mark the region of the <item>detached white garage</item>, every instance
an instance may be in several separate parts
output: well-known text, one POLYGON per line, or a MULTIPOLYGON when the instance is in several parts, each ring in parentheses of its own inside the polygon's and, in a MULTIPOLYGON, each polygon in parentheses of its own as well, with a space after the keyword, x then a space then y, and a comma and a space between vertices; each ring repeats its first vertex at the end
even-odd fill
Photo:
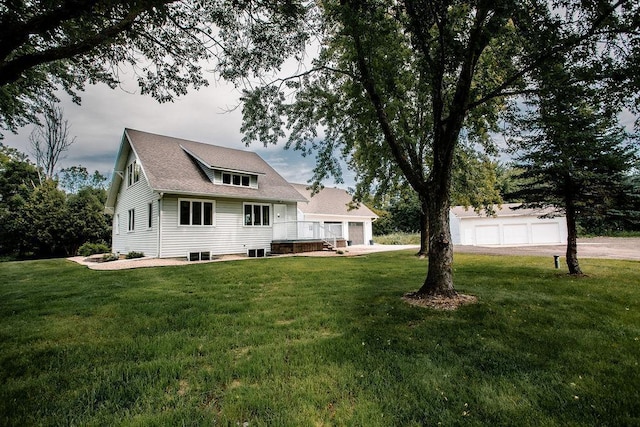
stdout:
POLYGON ((452 208, 450 212, 450 223, 452 238, 454 244, 481 246, 485 245, 492 246, 500 245, 505 246, 563 244, 567 241, 566 217, 562 216, 551 218, 540 218, 552 210, 530 209, 513 209, 520 204, 503 204, 501 208, 495 207, 495 216, 487 216, 483 210, 478 214, 473 209, 459 206, 452 208))

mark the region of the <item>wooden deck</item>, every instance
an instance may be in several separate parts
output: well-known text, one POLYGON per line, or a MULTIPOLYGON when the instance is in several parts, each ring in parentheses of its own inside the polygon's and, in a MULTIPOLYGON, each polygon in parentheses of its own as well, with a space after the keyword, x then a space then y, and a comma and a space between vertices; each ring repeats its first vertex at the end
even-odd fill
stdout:
MULTIPOLYGON (((271 254, 291 254, 308 252, 312 252, 336 249, 331 245, 329 245, 326 241, 318 239, 320 240, 282 240, 272 241, 271 246, 271 254)), ((346 240, 340 239, 336 241, 336 247, 346 247, 346 240)))

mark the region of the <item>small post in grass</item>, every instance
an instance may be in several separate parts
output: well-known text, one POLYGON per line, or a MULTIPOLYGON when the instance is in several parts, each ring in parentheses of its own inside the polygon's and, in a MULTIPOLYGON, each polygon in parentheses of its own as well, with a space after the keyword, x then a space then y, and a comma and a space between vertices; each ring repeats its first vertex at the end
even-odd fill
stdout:
POLYGON ((554 255, 554 264, 556 269, 559 269, 559 260, 560 256, 558 255, 554 255))

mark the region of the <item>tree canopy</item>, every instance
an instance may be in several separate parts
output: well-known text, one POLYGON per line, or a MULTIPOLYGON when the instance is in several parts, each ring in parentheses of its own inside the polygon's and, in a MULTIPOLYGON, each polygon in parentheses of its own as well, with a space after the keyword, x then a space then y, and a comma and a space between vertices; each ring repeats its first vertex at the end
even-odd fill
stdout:
POLYGON ((490 134, 515 98, 539 89, 533 74, 558 56, 566 56, 571 61, 580 61, 599 73, 580 76, 586 79, 597 79, 611 91, 619 81, 630 82, 638 41, 637 35, 639 6, 631 0, 583 2, 512 1, 345 0, 317 3, 315 34, 319 40, 320 52, 309 68, 294 75, 251 88, 244 93, 244 129, 247 142, 275 143, 286 137, 287 144, 305 152, 316 151, 318 158, 315 180, 338 172, 340 155, 350 164, 365 165, 361 170, 362 181, 384 186, 399 173, 428 206, 429 239, 429 265, 426 280, 417 295, 454 295, 452 272, 452 246, 448 220, 456 152, 462 147, 491 147, 490 134))
POLYGON ((68 183, 73 183, 73 193, 66 193, 58 188, 57 180, 51 179, 40 180, 41 173, 27 158, 23 153, 0 144, 0 256, 19 257, 67 256, 76 254, 79 247, 85 243, 107 243, 110 239, 111 228, 109 219, 104 213, 104 203, 106 199, 106 190, 102 187, 104 180, 99 174, 89 177, 86 169, 80 166, 66 169, 69 179, 68 183))
POLYGON ((297 30, 298 18, 303 19, 304 11, 296 2, 239 1, 201 2, 166 0, 97 0, 91 1, 73 0, 28 2, 9 0, 0 4, 0 122, 0 138, 3 130, 15 131, 19 127, 28 123, 36 123, 46 104, 57 100, 56 90, 63 89, 78 103, 85 83, 105 83, 114 89, 131 69, 135 74, 142 94, 149 94, 161 102, 171 101, 188 90, 208 84, 202 69, 207 60, 225 79, 247 76, 258 69, 270 68, 282 62, 282 57, 304 48, 304 34, 297 30), (267 44, 270 54, 265 55, 267 44))

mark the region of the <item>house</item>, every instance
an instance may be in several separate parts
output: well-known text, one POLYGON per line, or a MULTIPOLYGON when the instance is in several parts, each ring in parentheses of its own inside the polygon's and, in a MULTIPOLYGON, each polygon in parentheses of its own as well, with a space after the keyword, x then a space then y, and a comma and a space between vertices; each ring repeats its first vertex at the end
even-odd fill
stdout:
POLYGON ((297 218, 299 223, 319 223, 328 235, 343 239, 354 245, 371 244, 373 239, 372 222, 379 217, 363 204, 354 205, 353 200, 347 191, 342 189, 325 187, 312 197, 311 191, 306 184, 291 184, 308 202, 297 202, 297 218))
POLYGON ((308 201, 296 189, 255 153, 206 144, 129 129, 125 129, 117 157, 105 208, 113 217, 112 243, 114 253, 142 252, 147 256, 163 258, 184 257, 191 259, 207 259, 214 255, 229 254, 246 254, 250 256, 261 256, 269 252, 273 240, 298 240, 297 231, 298 202, 308 201))
POLYGON ((552 216, 552 209, 515 209, 521 204, 504 204, 500 207, 496 206, 493 215, 488 216, 484 211, 477 213, 472 209, 459 206, 452 208, 450 212, 450 225, 453 244, 472 245, 502 245, 507 246, 530 245, 563 244, 567 242, 567 231, 566 218, 562 216, 552 216))

